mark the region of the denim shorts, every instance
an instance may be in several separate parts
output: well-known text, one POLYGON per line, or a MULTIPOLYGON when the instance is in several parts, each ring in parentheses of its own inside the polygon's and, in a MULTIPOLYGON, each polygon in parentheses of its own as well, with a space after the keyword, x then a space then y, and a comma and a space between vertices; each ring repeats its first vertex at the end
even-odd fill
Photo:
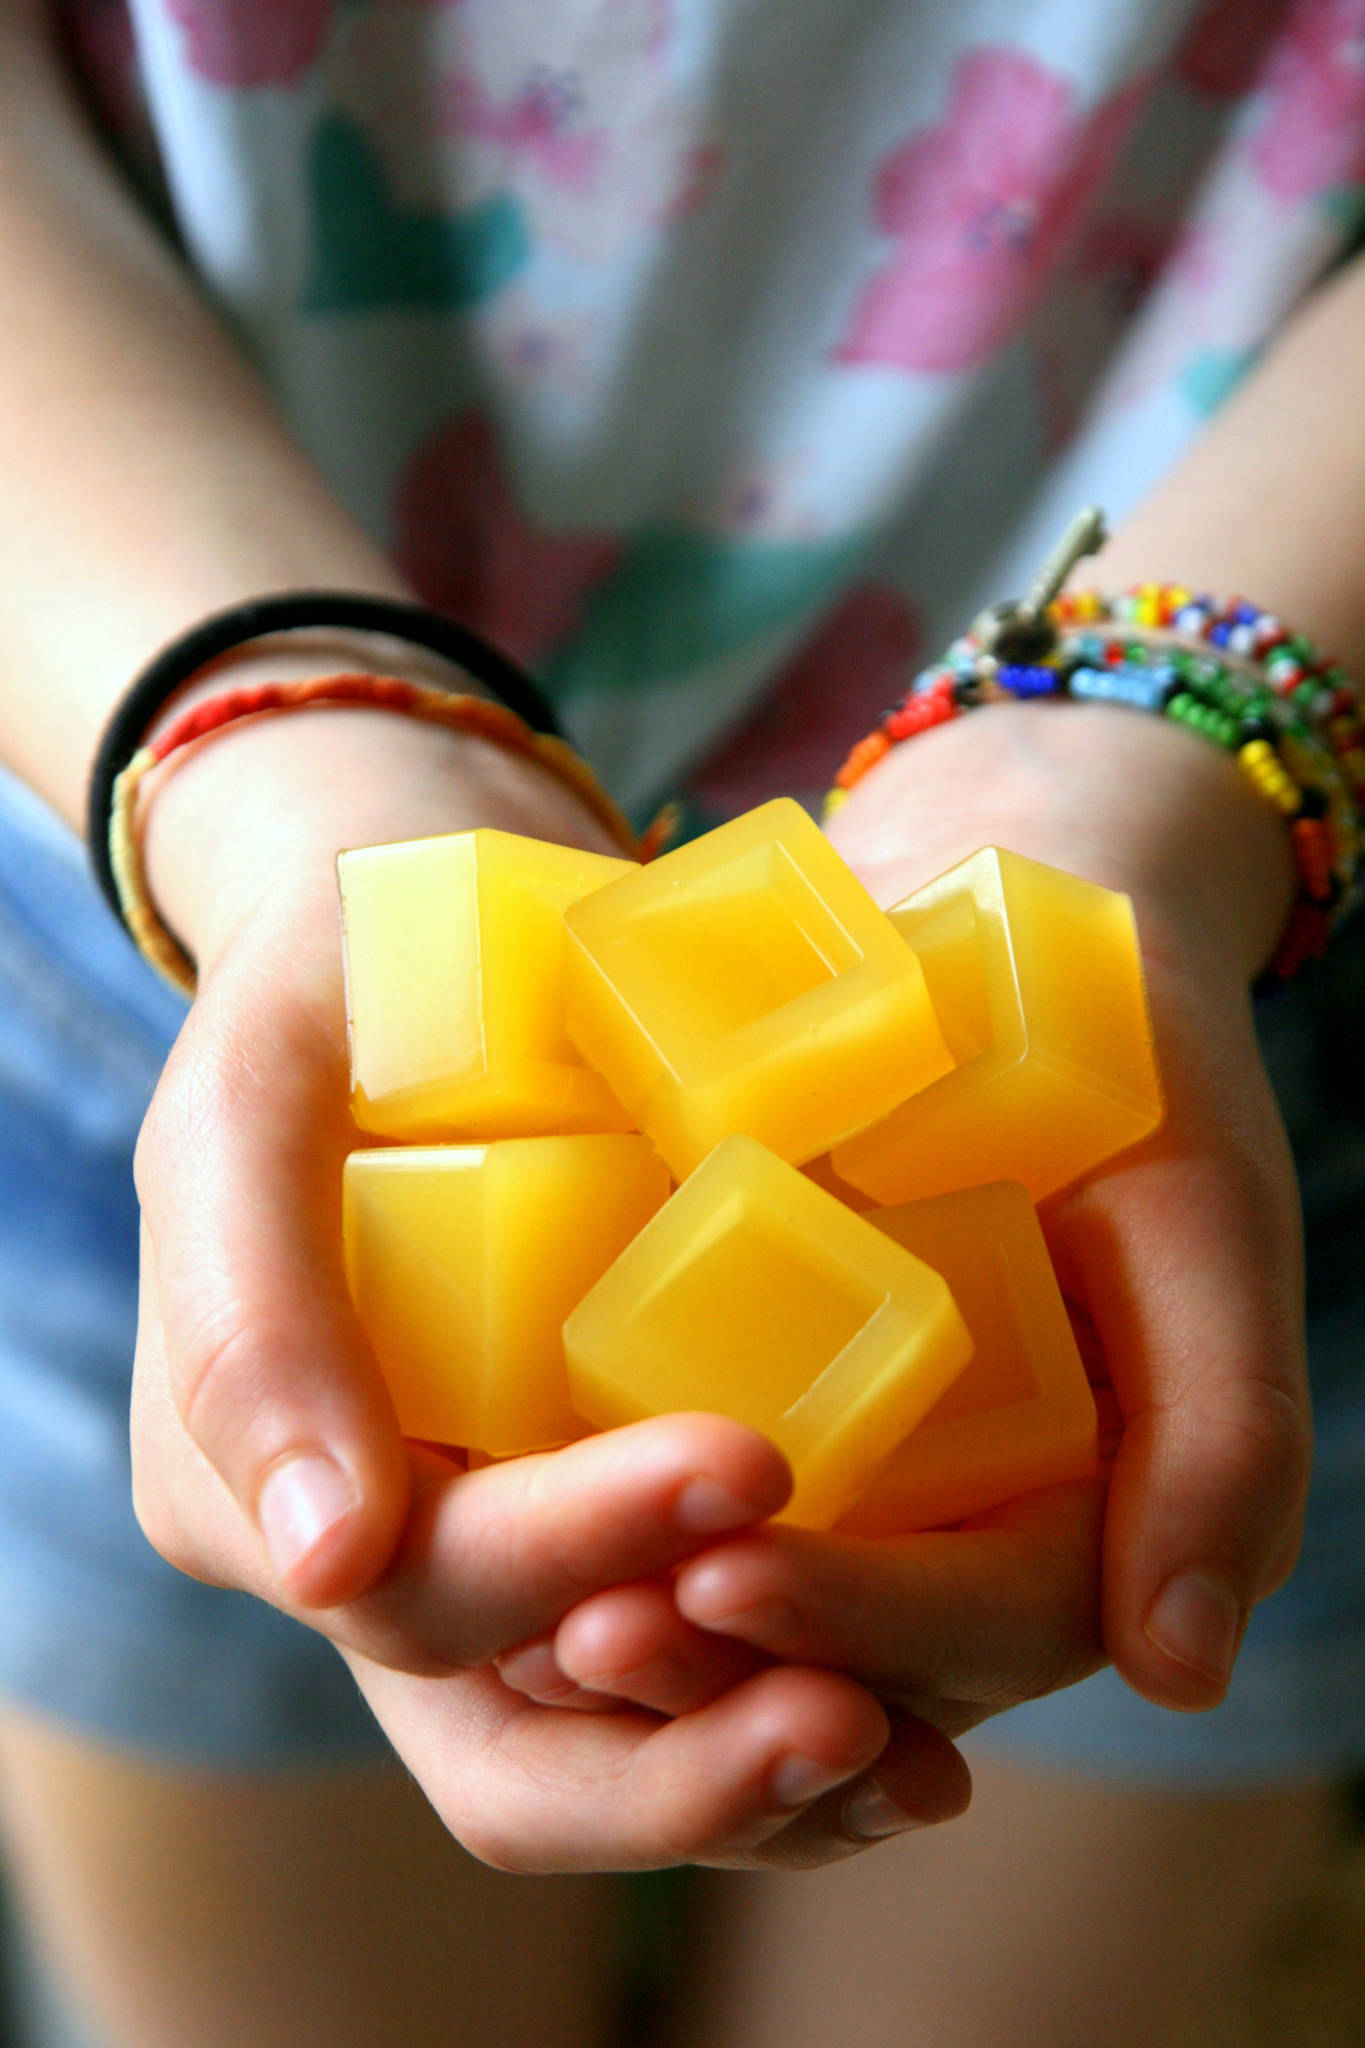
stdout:
POLYGON ((96 895, 79 842, 13 780, 0 773, 0 1694, 81 1733, 166 1759, 226 1768, 270 1768, 383 1754, 386 1747, 343 1662, 324 1639, 247 1595, 203 1586, 166 1565, 143 1537, 131 1508, 128 1413, 136 1314, 137 1208, 130 1168, 136 1133, 185 1006, 148 971, 96 895))
MULTIPOLYGON (((79 845, 26 792, 0 775, 0 1693, 93 1737, 210 1767, 270 1767, 382 1753, 383 1744, 342 1663, 323 1640, 247 1596, 204 1587, 164 1565, 141 1535, 130 1507, 127 1419, 136 1298, 136 1209, 130 1163, 136 1131, 184 1008, 145 968, 94 893, 79 845)), ((1311 1336, 1320 1448, 1303 1562, 1287 1588, 1256 1613, 1227 1704, 1213 1715, 1184 1718, 1146 1706, 1110 1674, 996 1720, 973 1741, 1022 1760, 1130 1778, 1213 1786, 1355 1771, 1365 1763, 1365 1064, 1357 1051, 1365 1006, 1365 949, 1343 944, 1328 971, 1266 1005, 1264 1041, 1298 1151, 1309 1233, 1311 1336)))

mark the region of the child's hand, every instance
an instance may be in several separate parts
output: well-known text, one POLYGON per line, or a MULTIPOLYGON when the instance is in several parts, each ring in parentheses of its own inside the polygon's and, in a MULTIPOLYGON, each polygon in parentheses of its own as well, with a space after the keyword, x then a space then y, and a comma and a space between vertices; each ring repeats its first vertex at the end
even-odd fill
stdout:
POLYGON ((970 1791, 966 1768, 949 1742, 921 1720, 887 1713, 862 1687, 831 1671, 782 1665, 710 1638, 712 1688, 681 1716, 629 1709, 553 1681, 538 1699, 535 1650, 507 1659, 498 1654, 565 1610, 584 1583, 629 1579, 640 1551, 692 1553, 717 1521, 743 1520, 787 1494, 788 1476, 763 1440, 714 1416, 673 1416, 452 1480, 434 1465, 422 1483, 400 1558, 374 1598, 374 1623, 427 1619, 426 1640, 440 1640, 450 1663, 419 1674, 350 1651, 347 1658, 373 1710, 447 1825, 467 1848, 498 1867, 540 1872, 654 1867, 684 1861, 739 1867, 802 1867, 847 1857, 876 1837, 858 1823, 869 1766, 913 1825, 930 1825, 962 1811, 970 1791), (743 1471, 749 1499, 726 1503, 713 1480, 677 1482, 699 1468, 743 1471))
POLYGON ((775 1525, 725 1542, 682 1566, 670 1580, 604 1590, 570 1612, 555 1630, 499 1661, 504 1677, 538 1699, 551 1699, 559 1688, 584 1709, 610 1696, 676 1715, 709 1703, 735 1681, 737 1654, 848 1671, 884 1701, 956 1737, 995 1713, 1089 1675, 1102 1664, 1098 1594, 1103 1478, 1038 1493, 979 1518, 967 1530, 872 1541, 775 1525))
POLYGON ((676 1574, 675 1605, 657 1588, 605 1593, 565 1620, 555 1638, 556 1667, 582 1685, 664 1703, 653 1672, 663 1670, 679 1700, 704 1695, 724 1674, 703 1630, 771 1656, 834 1665, 955 1734, 985 1715, 1086 1674, 1107 1656, 1146 1697, 1175 1708, 1204 1709, 1221 1699, 1251 1607, 1287 1577, 1297 1551, 1310 1458, 1297 1195, 1286 1143, 1253 1035, 1246 987, 1277 936, 1291 886, 1283 829, 1221 753, 1154 719, 1074 706, 980 712, 896 750, 855 792, 833 835, 882 901, 890 904, 981 844, 997 842, 1130 891, 1136 902, 1168 1114, 1154 1138, 1048 1204, 1044 1219, 1064 1290, 1091 1324, 1099 1376, 1110 1383, 1121 1426, 1104 1515, 1096 1488, 1061 1488, 984 1516, 967 1532, 872 1543, 772 1529, 722 1544, 676 1574))
POLYGON ((1284 1581, 1297 1555, 1311 1456, 1303 1323, 1299 1202, 1288 1146, 1254 1035, 1247 987, 1274 947, 1293 891, 1288 834, 1226 754, 1163 721, 1100 706, 977 713, 897 751, 844 812, 841 846, 883 901, 894 901, 940 866, 945 835, 966 851, 989 838, 1131 893, 1135 904, 1168 1113, 1155 1137, 1046 1205, 1045 1221, 1064 1291, 1090 1318, 1123 1422, 1105 1513, 1101 1621, 1104 1650, 1138 1692, 1171 1707, 1206 1708, 1221 1699, 1252 1606, 1284 1581))
POLYGON ((137 1509, 157 1549, 193 1576, 255 1592, 324 1632, 345 1650, 379 1718, 446 1821, 475 1852, 519 1868, 614 1868, 680 1861, 815 1861, 854 1851, 839 1793, 877 1756, 918 1815, 937 1819, 966 1802, 966 1768, 938 1733, 908 1722, 892 1733, 884 1709, 850 1679, 815 1670, 762 1671, 750 1652, 729 1652, 728 1680, 758 1674, 687 1725, 636 1712, 587 1717, 528 1704, 491 1669, 491 1661, 604 1587, 670 1571, 725 1532, 755 1525, 782 1505, 791 1481, 780 1457, 759 1435, 716 1417, 671 1417, 547 1456, 471 1473, 405 1444, 344 1285, 340 1210, 341 1162, 356 1140, 349 1116, 338 913, 331 859, 334 846, 485 823, 593 841, 589 820, 554 807, 541 783, 499 785, 503 758, 479 759, 471 793, 427 734, 400 721, 346 712, 302 716, 256 734, 274 773, 291 748, 307 750, 312 777, 263 808, 255 775, 228 788, 236 742, 225 737, 161 791, 152 812, 155 891, 200 958, 201 988, 167 1068, 138 1150, 145 1247, 132 1428, 137 1509), (172 862, 167 849, 204 817, 232 819, 234 837, 172 862))

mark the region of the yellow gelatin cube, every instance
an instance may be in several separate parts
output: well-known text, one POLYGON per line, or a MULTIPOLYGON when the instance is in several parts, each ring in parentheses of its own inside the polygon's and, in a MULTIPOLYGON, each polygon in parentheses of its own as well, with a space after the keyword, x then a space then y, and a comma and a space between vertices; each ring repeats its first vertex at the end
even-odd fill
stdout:
POLYGON ((833 1171, 881 1203, 899 1203, 998 1179, 1017 1179, 1037 1202, 1152 1132, 1161 1121, 1162 1104, 1132 907, 1128 897, 1007 851, 987 847, 930 883, 892 911, 892 920, 919 956, 956 1067, 833 1152, 833 1171))
POLYGON ((607 1428, 663 1412, 698 1409, 726 1414, 765 1432, 792 1464, 796 1489, 781 1519, 824 1528, 846 1511, 883 1458, 943 1393, 970 1355, 970 1339, 945 1282, 883 1233, 748 1137, 726 1139, 659 1212, 573 1312, 563 1330, 573 1407, 590 1422, 607 1428))
POLYGON ((586 1433, 570 1407, 561 1332, 564 1319, 665 1200, 672 1184, 648 1141, 629 1134, 500 1140, 484 1146, 398 1147, 354 1152, 345 1163, 344 1236, 350 1293, 387 1382, 405 1435, 504 1456, 553 1446, 586 1433))
POLYGON ((575 903, 564 919, 569 935, 567 1016, 570 1034, 679 1178, 686 1176, 729 1133, 746 1132, 795 1165, 819 1155, 952 1065, 915 955, 800 806, 785 798, 761 807, 575 903))
POLYGON ((353 1113, 365 1132, 413 1141, 629 1130, 629 1121, 599 1074, 587 1067, 565 1034, 563 910, 581 896, 633 871, 633 863, 487 829, 342 853, 338 862, 345 950, 353 1113))
POLYGON ((827 1153, 804 1164, 801 1170, 810 1179, 845 1205, 859 1212, 864 1212, 876 1206, 869 1197, 842 1180, 834 1172, 827 1153))
POLYGON ((871 1213, 869 1221, 944 1277, 975 1344, 973 1358, 961 1375, 886 1462, 842 1524, 854 1534, 878 1536, 958 1522, 1026 1492, 1086 1476, 1097 1464, 1097 1411, 1033 1205, 1018 1183, 1001 1182, 871 1213))

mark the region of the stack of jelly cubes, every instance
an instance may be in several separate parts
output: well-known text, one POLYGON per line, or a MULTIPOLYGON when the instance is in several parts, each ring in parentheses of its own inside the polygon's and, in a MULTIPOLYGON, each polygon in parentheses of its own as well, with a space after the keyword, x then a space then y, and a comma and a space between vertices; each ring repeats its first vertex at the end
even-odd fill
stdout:
POLYGON ((345 1173, 344 1225, 349 1286, 407 1435, 498 1457, 551 1448, 598 1429, 681 1408, 722 1411, 767 1433, 792 1464, 795 1488, 783 1519, 873 1535, 949 1524, 1033 1488, 1084 1475, 1096 1461, 1096 1413, 1034 1205, 1154 1130, 1162 1112, 1131 906, 1125 897, 1000 849, 984 849, 885 914, 798 805, 779 799, 643 866, 487 830, 343 854, 340 866, 355 1121, 383 1145, 351 1154, 345 1173))

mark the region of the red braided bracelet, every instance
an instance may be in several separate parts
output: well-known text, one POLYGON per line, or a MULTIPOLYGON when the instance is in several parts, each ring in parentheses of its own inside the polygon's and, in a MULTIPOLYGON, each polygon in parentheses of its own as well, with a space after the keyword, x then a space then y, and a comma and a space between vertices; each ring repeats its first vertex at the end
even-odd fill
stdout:
POLYGON ((668 836, 672 818, 662 813, 640 839, 587 763, 560 737, 535 731, 504 704, 488 699, 451 693, 395 677, 348 673, 308 681, 241 686, 197 703, 139 749, 115 781, 109 819, 110 862, 125 923, 144 957, 181 992, 193 995, 196 984, 195 964, 162 920, 148 890, 143 862, 139 793, 148 773, 238 721, 318 706, 350 705, 388 710, 482 738, 504 750, 532 760, 572 791, 630 859, 649 860, 668 836))

